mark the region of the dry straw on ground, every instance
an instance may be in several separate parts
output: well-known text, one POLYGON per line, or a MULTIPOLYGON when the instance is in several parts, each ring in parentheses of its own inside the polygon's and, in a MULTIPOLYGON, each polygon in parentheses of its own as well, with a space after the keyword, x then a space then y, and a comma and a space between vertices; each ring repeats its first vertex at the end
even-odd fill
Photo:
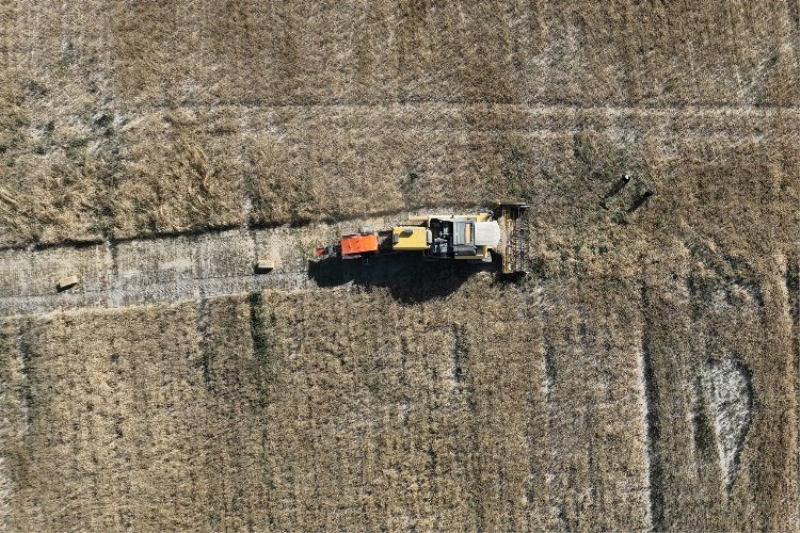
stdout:
POLYGON ((1 322, 0 507, 10 530, 261 530, 318 529, 371 530, 798 530, 798 236, 800 199, 798 13, 796 6, 776 1, 545 4, 534 2, 205 2, 112 3, 89 1, 6 3, 0 6, 0 247, 199 231, 230 226, 300 223, 435 205, 470 206, 503 197, 530 201, 532 277, 516 286, 451 271, 384 284, 302 293, 273 292, 180 304, 22 318, 1 322), (724 435, 708 373, 732 367, 748 393, 741 402, 747 422, 740 431, 724 435), (628 173, 632 183, 610 195, 616 180, 628 173))
POLYGON ((221 5, 211 2, 108 5, 88 0, 68 4, 5 5, 0 13, 0 81, 4 109, 0 145, 0 246, 189 231, 241 224, 246 217, 261 225, 346 216, 448 202, 470 204, 527 193, 529 180, 545 179, 572 182, 580 170, 566 161, 549 170, 548 163, 562 161, 576 131, 603 135, 627 161, 643 157, 630 142, 701 136, 719 127, 736 136, 796 134, 796 110, 774 120, 763 115, 798 103, 797 14, 779 1, 657 5, 580 3, 567 7, 533 3, 317 2, 312 4, 243 2, 221 5), (519 142, 536 158, 521 167, 519 142), (674 123, 671 110, 688 120, 674 123), (763 106, 764 113, 740 106, 763 106))
POLYGON ((729 264, 698 246, 691 257, 641 269, 639 278, 588 269, 581 277, 499 287, 488 274, 466 277, 459 272, 380 287, 301 293, 266 292, 178 305, 73 313, 4 322, 2 339, 8 365, 3 372, 5 476, 11 487, 7 519, 15 529, 57 530, 82 528, 285 530, 289 529, 568 530, 671 528, 785 530, 799 496, 795 480, 797 427, 785 417, 797 412, 792 325, 785 311, 787 294, 777 277, 754 285, 732 277, 729 264), (727 478, 718 454, 720 436, 700 383, 706 362, 733 357, 743 368, 754 397, 733 478, 727 478), (691 272, 677 281, 670 272, 678 267, 691 272), (56 471, 63 483, 49 482, 56 471))
MULTIPOLYGON (((509 287, 496 301, 484 302, 490 278, 470 281, 454 298, 421 304, 399 304, 384 290, 352 294, 344 307, 335 291, 314 295, 269 293, 210 301, 195 309, 191 306, 134 308, 126 311, 58 315, 23 325, 24 383, 3 405, 17 400, 27 405, 31 427, 8 442, 14 486, 10 521, 19 529, 119 528, 145 530, 200 528, 315 529, 524 529, 556 526, 553 505, 568 505, 567 518, 573 526, 602 516, 609 526, 641 527, 646 510, 641 499, 644 476, 640 438, 606 440, 609 435, 631 430, 607 425, 611 411, 596 407, 596 418, 582 422, 602 434, 593 456, 601 469, 587 472, 582 442, 572 442, 574 427, 560 428, 563 417, 549 410, 543 392, 542 323, 521 292, 509 287), (581 490, 560 475, 578 466, 580 486, 596 485, 607 496, 589 516, 580 510, 581 490), (47 481, 56 470, 65 481, 57 486, 47 481), (618 507, 617 497, 630 501, 629 511, 618 507)), ((636 382, 623 371, 624 392, 611 402, 629 401, 630 422, 638 421, 636 382)), ((560 395, 555 388, 552 407, 582 405, 581 400, 560 395)), ((3 383, 8 386, 21 370, 10 369, 3 383)), ((7 338, 16 339, 16 329, 9 326, 7 338)))

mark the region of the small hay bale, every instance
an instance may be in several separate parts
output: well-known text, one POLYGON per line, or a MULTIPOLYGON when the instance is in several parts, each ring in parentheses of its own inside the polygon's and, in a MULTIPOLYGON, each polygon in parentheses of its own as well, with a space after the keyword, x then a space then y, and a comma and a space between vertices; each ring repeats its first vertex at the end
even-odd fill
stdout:
POLYGON ((58 292, 63 292, 70 289, 75 286, 79 283, 79 279, 77 275, 69 275, 67 276, 62 276, 58 281, 56 287, 58 292))
POLYGON ((275 261, 270 259, 259 259, 256 264, 255 268, 255 272, 258 274, 268 273, 274 270, 275 266, 275 261))

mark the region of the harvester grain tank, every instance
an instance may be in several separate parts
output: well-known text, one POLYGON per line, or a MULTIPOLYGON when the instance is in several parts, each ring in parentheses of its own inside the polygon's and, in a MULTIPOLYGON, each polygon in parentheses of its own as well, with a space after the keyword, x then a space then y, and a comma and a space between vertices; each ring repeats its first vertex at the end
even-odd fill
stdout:
POLYGON ((420 253, 426 260, 439 260, 444 259, 477 263, 491 263, 493 253, 502 256, 502 273, 509 274, 526 271, 527 229, 523 215, 528 208, 526 202, 501 203, 493 210, 464 215, 435 214, 410 217, 408 223, 377 231, 363 228, 357 233, 343 235, 338 244, 315 249, 318 256, 340 257, 344 259, 365 258, 396 253, 420 253))

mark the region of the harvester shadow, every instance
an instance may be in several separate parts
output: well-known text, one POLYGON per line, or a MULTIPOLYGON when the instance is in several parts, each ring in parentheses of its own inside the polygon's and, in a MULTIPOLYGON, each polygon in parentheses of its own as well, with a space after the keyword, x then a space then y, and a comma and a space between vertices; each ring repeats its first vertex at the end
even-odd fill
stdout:
POLYGON ((309 260, 308 265, 308 276, 320 287, 333 287, 352 283, 366 287, 374 286, 388 288, 391 295, 397 300, 404 303, 417 303, 447 296, 456 290, 474 274, 481 271, 492 269, 492 265, 482 265, 451 261, 426 261, 416 255, 395 254, 388 256, 370 258, 366 260, 343 260, 335 257, 318 260, 309 260))

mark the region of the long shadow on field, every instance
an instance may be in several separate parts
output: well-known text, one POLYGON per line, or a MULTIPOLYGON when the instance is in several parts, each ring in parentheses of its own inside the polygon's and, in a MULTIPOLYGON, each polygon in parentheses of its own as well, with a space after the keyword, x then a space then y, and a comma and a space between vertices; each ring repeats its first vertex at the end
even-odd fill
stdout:
POLYGON ((365 286, 387 287, 394 298, 405 303, 415 303, 446 296, 456 290, 472 275, 480 271, 493 269, 492 265, 479 265, 447 260, 435 261, 426 261, 416 255, 398 254, 361 260, 343 260, 339 258, 329 258, 308 262, 308 275, 319 287, 330 287, 353 283, 365 286))

